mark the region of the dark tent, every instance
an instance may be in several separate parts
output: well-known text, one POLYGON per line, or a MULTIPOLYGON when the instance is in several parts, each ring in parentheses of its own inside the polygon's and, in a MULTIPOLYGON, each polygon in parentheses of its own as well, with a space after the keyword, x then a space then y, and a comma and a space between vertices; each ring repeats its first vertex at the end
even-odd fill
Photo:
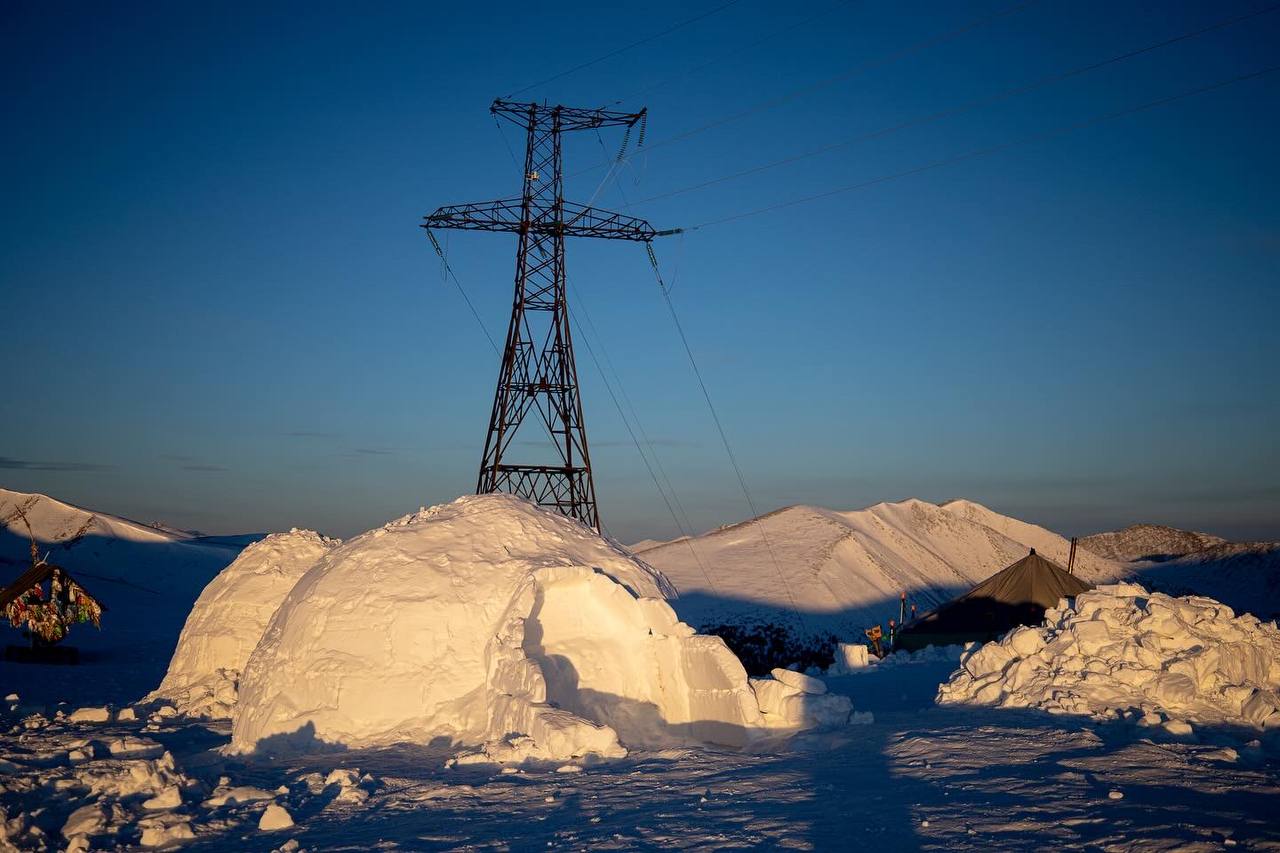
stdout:
POLYGON ((1051 561, 1039 555, 1032 549, 1030 554, 985 580, 963 595, 937 608, 904 627, 898 634, 895 648, 914 650, 930 645, 943 645, 973 641, 990 642, 1018 625, 1038 625, 1043 619, 1045 610, 1057 605, 1060 599, 1074 597, 1092 587, 1051 561))

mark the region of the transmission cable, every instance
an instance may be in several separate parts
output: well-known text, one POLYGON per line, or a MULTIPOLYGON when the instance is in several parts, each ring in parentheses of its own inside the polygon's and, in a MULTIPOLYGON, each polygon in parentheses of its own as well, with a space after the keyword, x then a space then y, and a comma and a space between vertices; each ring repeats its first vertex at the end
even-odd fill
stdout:
MULTIPOLYGON (((994 21, 1021 12, 1041 0, 1025 0, 1024 1, 973 20, 959 27, 907 46, 896 51, 858 65, 834 75, 755 104, 741 111, 724 116, 697 127, 646 145, 646 151, 675 143, 751 115, 771 109, 825 88, 874 68, 887 65, 937 45, 945 43, 994 21)), ((570 174, 569 177, 607 166, 608 162, 602 162, 570 174)))
MULTIPOLYGON (((579 289, 577 303, 582 309, 583 315, 600 345, 605 361, 613 373, 623 399, 627 405, 638 430, 652 457, 677 509, 682 517, 686 529, 680 531, 692 539, 694 528, 686 511, 653 443, 648 437, 645 431, 637 409, 627 393, 619 372, 613 362, 593 321, 579 289)), ((620 174, 616 174, 614 184, 624 203, 628 203, 626 193, 621 184, 620 174)), ((596 135, 601 149, 607 154, 609 153, 598 130, 596 135)), ((690 549, 697 561, 697 556, 691 543, 690 549)), ((684 245, 682 236, 680 244, 682 250, 684 245)), ((674 286, 673 282, 668 291, 674 286)), ((623 152, 619 152, 620 158, 623 152)))
POLYGON ((973 109, 1037 90, 1046 86, 1154 51, 1280 9, 1280 4, 1273 5, 1242 15, 1222 20, 1202 28, 1096 62, 1047 75, 1029 83, 1008 89, 943 110, 915 118, 890 126, 822 146, 791 156, 688 186, 664 192, 638 200, 623 207, 631 207, 699 190, 807 159, 860 142, 886 136, 899 131, 920 126, 967 112, 973 109))
POLYGON ((1280 64, 1230 78, 1119 110, 1033 134, 1006 142, 969 151, 906 170, 829 190, 710 220, 684 228, 674 228, 659 232, 659 237, 694 231, 862 189, 960 162, 994 154, 1011 148, 1060 136, 1085 128, 1168 104, 1173 102, 1280 71, 1280 64))
POLYGON ((719 590, 705 565, 693 547, 691 536, 682 523, 662 486, 654 469, 645 453, 611 384, 582 326, 577 319, 576 312, 570 312, 569 316, 579 333, 580 339, 586 347, 588 353, 599 374, 614 405, 649 475, 683 539, 687 543, 695 562, 704 578, 713 592, 719 596, 719 590))
POLYGON ((624 46, 599 57, 580 64, 517 90, 505 97, 509 99, 530 90, 570 75, 670 34, 736 5, 741 0, 727 0, 729 1, 700 14, 671 26, 657 33, 624 46))
POLYGON ((651 242, 646 242, 645 246, 661 292, 712 417, 714 423, 745 498, 753 521, 757 526, 776 572, 803 632, 808 633, 806 622, 799 608, 789 582, 783 572, 749 490, 742 472, 712 400, 664 281, 651 242))
POLYGON ((833 6, 802 19, 784 28, 771 30, 760 39, 732 50, 706 62, 633 92, 614 101, 612 105, 616 106, 641 97, 646 94, 696 74, 739 54, 749 51, 771 40, 829 15, 849 5, 853 0, 838 0, 833 6))
POLYGON ((438 240, 430 228, 424 229, 441 261, 448 276, 453 282, 495 353, 501 353, 494 339, 466 291, 454 272, 438 240))

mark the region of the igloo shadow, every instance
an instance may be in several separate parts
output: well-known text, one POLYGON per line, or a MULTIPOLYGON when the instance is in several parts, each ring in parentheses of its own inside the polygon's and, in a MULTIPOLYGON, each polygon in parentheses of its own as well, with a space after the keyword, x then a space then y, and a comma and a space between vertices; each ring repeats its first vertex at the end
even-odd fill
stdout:
POLYGON ((274 758, 292 755, 345 752, 347 748, 344 744, 326 741, 317 737, 315 724, 308 721, 292 732, 281 732, 263 738, 257 742, 251 754, 255 757, 264 758, 274 758))

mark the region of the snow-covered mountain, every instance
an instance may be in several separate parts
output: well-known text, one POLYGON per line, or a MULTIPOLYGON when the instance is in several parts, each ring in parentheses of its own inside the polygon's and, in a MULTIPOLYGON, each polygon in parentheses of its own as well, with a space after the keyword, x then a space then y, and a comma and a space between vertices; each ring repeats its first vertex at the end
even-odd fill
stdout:
POLYGON ((1280 542, 1231 543, 1226 542, 1168 560, 1133 563, 1141 582, 1152 588, 1174 594, 1192 593, 1209 596, 1229 605, 1239 612, 1248 611, 1264 619, 1280 619, 1280 542))
POLYGON ((1280 617, 1280 542, 1230 542, 1214 535, 1153 524, 1136 524, 1118 531, 1099 533, 1080 539, 1080 546, 1096 554, 1127 563, 1139 581, 1150 588, 1176 595, 1192 593, 1210 596, 1240 611, 1247 611, 1265 619, 1280 617))
MULTIPOLYGON (((897 616, 901 592, 923 613, 1026 555, 1031 547, 1065 565, 1070 543, 1051 531, 1001 515, 972 501, 953 501, 943 506, 913 499, 844 513, 810 506, 794 506, 696 537, 636 549, 641 558, 663 571, 677 586, 681 596, 674 604, 682 619, 696 625, 780 621, 795 625, 794 610, 803 612, 803 632, 826 631, 857 637, 865 627, 897 616)), ((1125 575, 1124 565, 1090 554, 1078 555, 1076 572, 1093 584, 1125 575)))
MULTIPOLYGON (((81 507, 42 495, 0 489, 0 582, 7 583, 30 564, 30 537, 19 511, 25 514, 41 556, 68 569, 74 576, 86 578, 86 586, 114 585, 159 594, 199 589, 229 562, 246 542, 260 537, 205 537, 159 525, 150 525, 81 507)), ((109 601, 113 594, 103 587, 101 597, 109 601)))
POLYGON ((1227 543, 1224 539, 1213 535, 1154 524, 1135 524, 1118 531, 1100 533, 1081 538, 1079 542, 1080 547, 1105 558, 1123 562, 1162 559, 1182 556, 1227 543))
MULTIPOLYGON (((87 625, 75 626, 66 642, 84 651, 85 666, 55 668, 0 662, 0 675, 7 687, 22 693, 24 680, 30 677, 43 680, 41 688, 59 691, 59 695, 75 695, 82 681, 97 677, 93 662, 128 657, 132 666, 103 668, 116 683, 96 686, 96 695, 107 695, 115 701, 136 698, 158 683, 191 605, 208 582, 235 558, 245 543, 257 537, 202 537, 183 531, 150 525, 69 504, 43 495, 0 489, 0 585, 8 585, 30 565, 30 536, 18 510, 25 513, 41 557, 64 568, 107 607, 101 631, 87 625)), ((22 644, 22 637, 2 619, 0 629, 5 629, 5 642, 22 644)))

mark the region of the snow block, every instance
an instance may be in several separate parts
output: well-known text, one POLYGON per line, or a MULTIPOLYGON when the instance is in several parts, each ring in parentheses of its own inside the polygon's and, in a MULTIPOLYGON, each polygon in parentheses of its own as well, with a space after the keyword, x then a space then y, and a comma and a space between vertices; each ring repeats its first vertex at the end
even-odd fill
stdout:
POLYGON ((82 707, 73 712, 68 719, 69 722, 76 723, 102 723, 109 722, 111 717, 111 713, 109 709, 105 707, 82 707))
POLYGON ((834 654, 834 659, 831 671, 834 675, 843 674, 865 668, 870 665, 869 651, 865 643, 837 643, 834 654))
POLYGON ((809 694, 824 694, 828 691, 826 684, 819 679, 797 672, 781 668, 776 668, 771 671, 773 678, 796 689, 809 694))

